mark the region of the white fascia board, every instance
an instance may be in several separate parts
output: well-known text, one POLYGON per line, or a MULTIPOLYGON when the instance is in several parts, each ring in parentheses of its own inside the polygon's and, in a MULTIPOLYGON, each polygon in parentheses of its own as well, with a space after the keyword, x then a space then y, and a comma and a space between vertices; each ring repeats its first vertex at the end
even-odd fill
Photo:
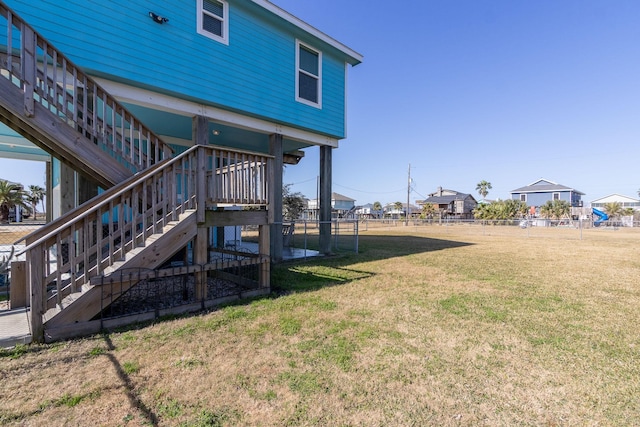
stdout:
POLYGON ((298 141, 312 145, 338 147, 338 139, 332 138, 315 133, 276 123, 236 113, 222 109, 193 102, 116 82, 96 77, 92 77, 105 91, 119 100, 167 112, 191 117, 200 115, 208 118, 212 121, 248 130, 266 134, 282 134, 285 138, 298 141))
POLYGON ((20 160, 39 161, 46 162, 51 161, 51 156, 43 150, 36 146, 26 139, 20 136, 0 135, 0 157, 20 160), (33 149, 33 146, 37 148, 34 153, 18 152, 14 151, 14 148, 19 148, 24 147, 28 149, 33 149))
POLYGON ((548 182, 549 183, 553 185, 558 185, 558 183, 552 181, 544 178, 541 178, 527 185, 528 186, 533 186, 533 185, 538 183, 542 181, 548 182))
POLYGON ((307 23, 270 2, 266 0, 251 0, 256 4, 262 7, 270 12, 287 21, 308 33, 351 57, 355 62, 351 65, 356 65, 362 62, 363 56, 357 52, 307 23))

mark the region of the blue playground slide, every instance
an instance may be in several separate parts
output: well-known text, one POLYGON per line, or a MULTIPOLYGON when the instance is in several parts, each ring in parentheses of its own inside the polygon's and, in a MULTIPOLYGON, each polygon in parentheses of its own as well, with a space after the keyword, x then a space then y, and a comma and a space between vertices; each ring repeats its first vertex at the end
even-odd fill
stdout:
POLYGON ((596 227, 600 226, 601 223, 609 219, 609 216, 605 213, 597 209, 593 208, 592 209, 593 214, 599 217, 598 219, 594 221, 593 225, 596 227))

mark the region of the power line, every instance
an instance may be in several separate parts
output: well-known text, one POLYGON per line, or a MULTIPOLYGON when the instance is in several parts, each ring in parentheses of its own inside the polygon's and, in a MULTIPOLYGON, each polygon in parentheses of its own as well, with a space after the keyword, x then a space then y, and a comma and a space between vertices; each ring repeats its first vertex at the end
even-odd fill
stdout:
POLYGON ((348 187, 338 184, 334 182, 333 185, 353 191, 362 193, 373 194, 388 194, 395 193, 403 191, 405 191, 405 187, 398 190, 385 192, 379 191, 368 191, 360 190, 348 187))

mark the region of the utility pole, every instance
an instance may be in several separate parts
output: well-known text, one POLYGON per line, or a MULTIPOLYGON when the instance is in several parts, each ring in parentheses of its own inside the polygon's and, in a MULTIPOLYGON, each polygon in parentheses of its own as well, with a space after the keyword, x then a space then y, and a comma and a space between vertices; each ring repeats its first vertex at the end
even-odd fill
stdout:
POLYGON ((409 162, 408 169, 408 176, 407 197, 407 207, 405 215, 405 226, 408 226, 409 221, 410 209, 410 204, 409 204, 411 188, 411 166, 409 162))

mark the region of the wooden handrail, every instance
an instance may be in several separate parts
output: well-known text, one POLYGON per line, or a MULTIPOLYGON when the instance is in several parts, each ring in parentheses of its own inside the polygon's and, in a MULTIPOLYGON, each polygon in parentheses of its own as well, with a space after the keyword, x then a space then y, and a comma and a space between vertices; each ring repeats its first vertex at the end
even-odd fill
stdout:
POLYGON ((80 132, 84 137, 78 142, 98 145, 133 172, 142 170, 164 159, 172 156, 173 150, 114 98, 110 95, 85 73, 0 0, 0 44, 5 43, 6 61, 0 62, 1 77, 5 78, 24 91, 24 112, 27 117, 34 115, 34 103, 39 103, 47 110, 61 119, 61 122, 80 132))
MULTIPOLYGON (((78 219, 94 213, 115 200, 124 193, 131 190, 140 185, 147 179, 160 171, 171 167, 189 157, 198 150, 205 152, 232 153, 238 155, 259 157, 263 163, 274 158, 270 155, 244 150, 233 150, 220 146, 194 146, 175 157, 167 160, 137 174, 129 181, 124 182, 104 191, 87 202, 35 231, 12 243, 16 245, 23 241, 27 241, 27 246, 16 255, 20 255, 60 233, 78 219), (33 237, 37 239, 30 242, 33 237)), ((228 202, 228 198, 217 200, 210 196, 211 192, 207 190, 205 200, 221 203, 228 202)), ((266 198, 259 200, 247 201, 247 204, 266 204, 266 198)), ((220 168, 211 168, 215 175, 225 174, 220 168)), ((250 167, 247 160, 241 164, 242 170, 250 167)), ((203 160, 205 156, 200 156, 203 160)))

